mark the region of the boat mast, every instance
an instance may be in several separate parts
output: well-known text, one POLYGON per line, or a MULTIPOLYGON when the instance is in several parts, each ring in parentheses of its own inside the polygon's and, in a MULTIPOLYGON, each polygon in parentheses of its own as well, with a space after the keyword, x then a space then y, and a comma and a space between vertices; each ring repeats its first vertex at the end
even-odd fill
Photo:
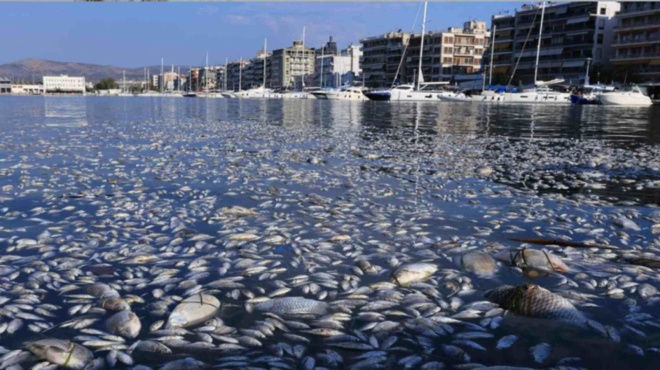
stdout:
POLYGON ((543 26, 544 14, 545 6, 545 2, 542 3, 542 8, 540 25, 539 34, 539 38, 537 46, 537 51, 535 67, 534 80, 534 84, 536 85, 538 73, 538 69, 540 53, 541 43, 541 39, 543 26))
POLYGON ((306 62, 305 41, 305 26, 303 26, 302 43, 302 63, 303 67, 301 79, 301 91, 303 91, 305 86, 304 83, 305 74, 306 70, 306 62))
POLYGON ((320 83, 319 87, 322 88, 323 86, 323 76, 324 58, 324 50, 325 46, 322 46, 322 51, 320 67, 320 79, 319 83, 320 83))
POLYGON ((427 11, 427 2, 424 2, 424 10, 423 15, 422 30, 420 47, 420 51, 418 69, 417 86, 416 90, 420 90, 420 85, 422 73, 422 62, 423 52, 424 42, 425 26, 427 11))
POLYGON ((489 76, 489 85, 492 85, 492 77, 493 65, 494 49, 495 37, 496 29, 496 25, 493 25, 493 28, 491 34, 491 55, 490 59, 489 76))
POLYGON ((265 37, 264 41, 264 45, 263 62, 263 87, 265 90, 266 82, 266 64, 267 46, 267 40, 265 37))
POLYGON ((242 89, 242 56, 239 60, 239 93, 242 89))
POLYGON ((161 58, 161 67, 160 80, 159 79, 160 85, 160 93, 163 93, 163 89, 164 75, 163 77, 164 60, 165 59, 161 58))
POLYGON ((226 56, 225 71, 224 69, 223 82, 223 91, 226 91, 227 89, 227 83, 228 65, 228 59, 226 56))
POLYGON ((208 91, 208 52, 206 52, 205 68, 204 73, 204 92, 207 93, 208 91))

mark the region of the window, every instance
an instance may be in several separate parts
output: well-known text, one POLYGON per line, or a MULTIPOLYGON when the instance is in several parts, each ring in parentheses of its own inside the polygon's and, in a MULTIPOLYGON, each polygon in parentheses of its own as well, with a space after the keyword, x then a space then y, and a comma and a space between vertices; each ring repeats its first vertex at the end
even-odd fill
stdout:
POLYGON ((601 34, 597 35, 597 44, 603 44, 603 36, 604 35, 601 34))
POLYGON ((606 8, 600 8, 600 15, 606 15, 606 8))
POLYGON ((601 30, 605 28, 605 19, 599 19, 598 22, 598 28, 601 29, 601 30))

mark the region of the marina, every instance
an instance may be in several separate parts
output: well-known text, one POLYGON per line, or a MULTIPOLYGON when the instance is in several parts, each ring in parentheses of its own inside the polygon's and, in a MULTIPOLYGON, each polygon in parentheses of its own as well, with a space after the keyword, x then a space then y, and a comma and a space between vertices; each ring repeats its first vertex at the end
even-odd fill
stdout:
POLYGON ((0 145, 0 225, 2 308, 0 327, 0 367, 69 368, 201 369, 206 368, 389 368, 397 366, 427 369, 503 366, 531 368, 618 368, 655 369, 660 357, 658 275, 660 219, 660 125, 658 107, 558 106, 433 103, 415 102, 394 104, 350 101, 290 99, 141 99, 101 97, 4 97, 0 97, 3 139, 0 145))

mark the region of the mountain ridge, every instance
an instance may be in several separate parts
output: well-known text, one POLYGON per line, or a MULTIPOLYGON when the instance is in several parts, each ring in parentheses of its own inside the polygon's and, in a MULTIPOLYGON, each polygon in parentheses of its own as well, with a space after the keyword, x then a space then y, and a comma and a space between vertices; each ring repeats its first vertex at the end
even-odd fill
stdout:
MULTIPOLYGON (((84 76, 88 82, 97 82, 104 78, 113 78, 118 81, 122 81, 125 70, 127 80, 137 80, 141 81, 145 79, 144 70, 146 68, 150 70, 152 75, 160 72, 160 66, 149 66, 133 68, 126 68, 109 65, 102 65, 86 63, 53 61, 45 59, 28 58, 0 65, 0 77, 6 77, 10 78, 12 82, 30 82, 41 83, 43 75, 57 75, 84 76)), ((187 73, 190 67, 175 66, 175 72, 181 67, 181 73, 187 73)), ((170 71, 171 65, 169 68, 165 68, 165 72, 170 71)))

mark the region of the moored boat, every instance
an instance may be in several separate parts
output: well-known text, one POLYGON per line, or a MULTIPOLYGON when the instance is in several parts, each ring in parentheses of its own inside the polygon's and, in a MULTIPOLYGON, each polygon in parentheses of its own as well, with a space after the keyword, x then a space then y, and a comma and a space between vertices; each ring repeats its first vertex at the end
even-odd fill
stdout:
POLYGON ((650 106, 654 104, 651 99, 638 85, 631 85, 625 87, 619 91, 608 92, 598 95, 598 101, 603 105, 630 106, 650 106))

